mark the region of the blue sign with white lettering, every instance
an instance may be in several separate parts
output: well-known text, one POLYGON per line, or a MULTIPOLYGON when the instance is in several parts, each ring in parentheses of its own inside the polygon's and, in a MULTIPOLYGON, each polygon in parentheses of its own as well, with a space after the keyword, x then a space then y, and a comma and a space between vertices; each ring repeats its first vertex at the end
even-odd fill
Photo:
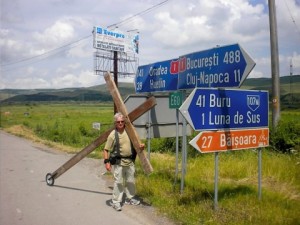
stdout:
POLYGON ((177 90, 178 74, 178 59, 172 59, 174 60, 169 60, 141 66, 138 67, 136 76, 135 81, 135 85, 136 93, 154 92, 173 91, 177 90))
POLYGON ((245 51, 237 43, 232 45, 218 47, 207 50, 189 54, 179 57, 178 89, 192 89, 198 87, 239 87, 243 82, 254 67, 255 63, 245 51))
POLYGON ((192 90, 193 91, 180 108, 180 111, 192 127, 196 130, 212 130, 225 129, 248 128, 268 127, 268 113, 269 109, 268 98, 268 91, 262 91, 244 90, 232 89, 228 90, 222 89, 215 89, 200 88, 192 90))

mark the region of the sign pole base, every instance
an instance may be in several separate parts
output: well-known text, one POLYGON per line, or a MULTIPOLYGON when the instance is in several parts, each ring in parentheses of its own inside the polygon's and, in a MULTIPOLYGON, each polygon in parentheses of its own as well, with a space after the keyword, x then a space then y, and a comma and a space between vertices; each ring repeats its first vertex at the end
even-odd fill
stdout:
POLYGON ((258 199, 261 200, 262 196, 261 188, 261 184, 262 170, 262 150, 260 147, 258 150, 258 199))
POLYGON ((214 190, 214 210, 217 210, 218 208, 218 152, 215 152, 215 175, 214 190))

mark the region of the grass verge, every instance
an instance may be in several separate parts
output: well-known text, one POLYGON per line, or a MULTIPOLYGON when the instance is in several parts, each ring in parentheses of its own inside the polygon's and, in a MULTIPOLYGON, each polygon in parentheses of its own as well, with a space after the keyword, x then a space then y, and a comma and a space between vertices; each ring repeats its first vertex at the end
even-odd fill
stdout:
POLYGON ((150 176, 145 176, 142 171, 138 171, 137 181, 138 193, 144 200, 158 208, 160 212, 167 215, 179 224, 193 225, 200 224, 295 224, 299 224, 300 218, 299 212, 300 208, 300 182, 299 171, 300 161, 297 155, 291 156, 270 152, 263 150, 262 200, 258 200, 257 152, 252 150, 244 150, 246 151, 224 153, 219 155, 218 206, 217 210, 214 209, 214 156, 211 154, 202 155, 189 160, 183 191, 181 189, 181 182, 180 175, 175 183, 175 160, 172 155, 160 154, 151 154, 151 161, 155 170, 150 176))

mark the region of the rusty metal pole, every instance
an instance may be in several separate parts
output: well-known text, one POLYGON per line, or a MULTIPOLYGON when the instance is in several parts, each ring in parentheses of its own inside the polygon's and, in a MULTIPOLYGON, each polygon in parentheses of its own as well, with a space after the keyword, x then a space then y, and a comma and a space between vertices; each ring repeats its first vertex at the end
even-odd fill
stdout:
POLYGON ((275 0, 268 0, 269 10, 270 35, 271 53, 271 62, 272 84, 272 124, 274 128, 277 126, 278 122, 280 119, 280 91, 279 62, 278 47, 277 26, 276 13, 275 4, 275 0))

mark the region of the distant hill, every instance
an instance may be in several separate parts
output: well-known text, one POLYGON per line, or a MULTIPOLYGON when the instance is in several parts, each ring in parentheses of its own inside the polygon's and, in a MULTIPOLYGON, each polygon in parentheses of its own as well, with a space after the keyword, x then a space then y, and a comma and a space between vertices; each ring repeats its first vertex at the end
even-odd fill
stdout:
MULTIPOLYGON (((3 104, 37 102, 54 102, 75 101, 77 102, 86 101, 112 102, 112 98, 107 89, 106 84, 99 85, 85 88, 74 88, 52 89, 4 89, 0 90, 0 103, 3 104)), ((280 77, 280 84, 281 104, 283 108, 300 108, 300 75, 296 75, 292 76, 288 76, 280 77)), ((272 78, 249 78, 242 84, 241 89, 258 90, 265 90, 269 91, 270 98, 272 95, 272 78)), ((119 83, 118 87, 123 100, 130 94, 134 94, 135 92, 133 83, 119 83)))
MULTIPOLYGON (((107 89, 106 84, 102 84, 104 85, 99 85, 86 88, 75 88, 53 89, 4 89, 0 90, 0 102, 3 104, 7 103, 36 102, 45 102, 49 101, 53 102, 60 101, 92 101, 107 102, 112 101, 112 97, 107 89)), ((134 85, 127 83, 119 83, 118 86, 121 96, 124 98, 130 94, 134 93, 134 85)))
MULTIPOLYGON (((280 85, 282 93, 280 94, 285 94, 291 92, 291 91, 295 93, 300 93, 299 84, 300 86, 300 75, 296 75, 292 76, 288 76, 280 77, 280 85)), ((270 78, 250 78, 245 80, 241 88, 246 89, 253 89, 266 90, 271 91, 272 87, 272 79, 270 78)))
MULTIPOLYGON (((280 77, 280 85, 281 105, 282 109, 287 108, 294 108, 299 109, 300 107, 300 75, 294 75, 292 76, 286 76, 280 77)), ((244 83, 242 84, 241 89, 258 90, 265 90, 269 91, 269 95, 271 99, 272 95, 272 79, 270 78, 249 78, 251 79, 246 79, 244 83)))

